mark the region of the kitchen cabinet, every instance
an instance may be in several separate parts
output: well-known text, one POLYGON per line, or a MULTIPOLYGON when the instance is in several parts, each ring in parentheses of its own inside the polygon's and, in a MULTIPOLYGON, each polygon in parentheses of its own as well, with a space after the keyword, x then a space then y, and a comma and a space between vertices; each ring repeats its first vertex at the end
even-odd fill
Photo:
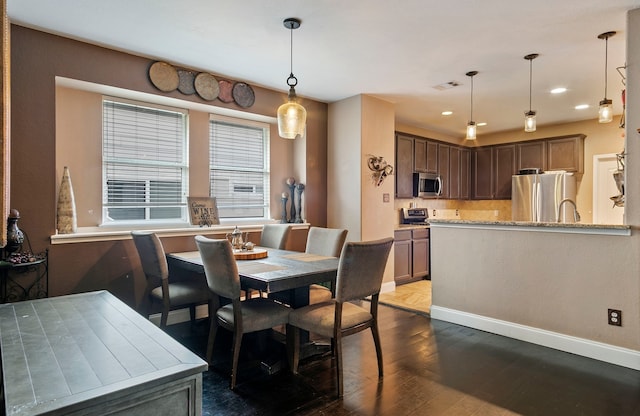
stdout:
POLYGON ((440 198, 446 199, 450 199, 449 187, 450 189, 450 150, 451 146, 438 143, 437 145, 438 163, 438 168, 437 173, 441 180, 442 186, 440 198))
POLYGON ((546 170, 564 170, 569 172, 584 173, 584 141, 585 135, 575 135, 573 136, 568 136, 546 139, 546 147, 547 165, 546 170))
POLYGON ((460 188, 460 192, 459 199, 470 199, 471 167, 471 151, 468 149, 460 149, 460 173, 459 178, 460 188))
POLYGON ((510 199, 512 190, 512 177, 516 172, 515 166, 516 164, 515 157, 516 149, 514 144, 507 145, 493 146, 494 158, 494 164, 492 172, 494 183, 494 188, 493 199, 510 199))
POLYGON ((427 172, 427 141, 424 139, 414 138, 414 172, 427 172))
POLYGON ((438 143, 431 141, 426 141, 426 168, 425 172, 430 173, 437 173, 438 169, 438 143))
POLYGON ((522 169, 538 168, 543 170, 547 170, 546 158, 547 160, 546 149, 546 140, 535 140, 537 141, 525 142, 516 144, 516 172, 522 169))
POLYGON ((493 151, 491 147, 482 147, 473 150, 472 177, 473 175, 473 199, 493 199, 493 187, 494 183, 492 174, 493 168, 493 151))
POLYGON ((414 139, 411 137, 405 136, 398 134, 396 137, 396 151, 395 170, 394 174, 395 180, 395 194, 396 198, 412 198, 413 194, 412 190, 413 186, 414 139))
POLYGON ((449 150, 449 199, 459 199, 461 194, 461 149, 452 146, 449 150))
POLYGON ((419 280, 429 276, 430 263, 429 254, 430 247, 429 232, 429 228, 418 228, 409 230, 396 230, 394 234, 394 254, 395 258, 394 263, 394 280, 397 285, 403 284, 419 280))

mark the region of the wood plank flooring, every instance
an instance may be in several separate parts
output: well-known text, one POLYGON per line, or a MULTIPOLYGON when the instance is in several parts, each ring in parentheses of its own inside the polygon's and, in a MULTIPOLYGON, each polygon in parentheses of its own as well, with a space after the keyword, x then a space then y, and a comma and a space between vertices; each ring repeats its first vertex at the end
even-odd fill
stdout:
MULTIPOLYGON (((428 317, 381 305, 379 317, 385 376, 378 381, 375 353, 372 338, 368 330, 344 339, 345 369, 345 396, 341 399, 335 399, 334 361, 328 357, 301 362, 300 375, 294 376, 286 368, 271 376, 253 366, 252 346, 263 338, 249 334, 243 342, 237 391, 228 390, 231 336, 222 329, 214 352, 215 364, 204 374, 203 415, 454 415, 458 416, 511 415, 585 415, 601 416, 640 415, 640 372, 512 339, 432 319, 428 317)), ((205 348, 208 323, 202 320, 190 328, 189 323, 170 326, 168 332, 201 356, 205 348)), ((278 344, 270 350, 271 354, 284 354, 284 347, 278 344)))

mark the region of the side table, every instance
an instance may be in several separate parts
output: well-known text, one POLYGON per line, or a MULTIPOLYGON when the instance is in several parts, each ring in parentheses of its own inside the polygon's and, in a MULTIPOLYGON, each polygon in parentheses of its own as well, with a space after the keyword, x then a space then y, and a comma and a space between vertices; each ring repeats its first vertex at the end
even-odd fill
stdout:
POLYGON ((14 263, 4 260, 0 260, 0 275, 2 292, 0 298, 1 303, 14 302, 47 297, 48 293, 48 252, 45 251, 44 254, 38 257, 33 261, 21 263, 14 263))

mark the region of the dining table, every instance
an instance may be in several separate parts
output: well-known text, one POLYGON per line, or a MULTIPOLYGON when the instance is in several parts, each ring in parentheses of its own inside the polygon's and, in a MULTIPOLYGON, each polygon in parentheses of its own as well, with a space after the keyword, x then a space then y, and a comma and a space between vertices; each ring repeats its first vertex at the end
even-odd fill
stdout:
MULTIPOLYGON (((252 256, 246 251, 234 251, 237 264, 242 290, 257 290, 286 303, 293 308, 301 307, 309 304, 309 288, 310 284, 328 283, 335 284, 339 258, 324 256, 308 253, 260 247, 255 247, 253 251, 257 253, 266 253, 259 256, 252 256)), ((190 251, 186 252, 167 253, 167 260, 170 267, 178 267, 193 272, 204 274, 204 268, 199 251, 190 251)))
MULTIPOLYGON (((262 254, 253 256, 250 252, 234 250, 241 286, 248 293, 252 290, 256 290, 293 308, 303 307, 309 304, 309 286, 313 284, 328 283, 335 286, 339 259, 335 257, 324 256, 308 253, 260 247, 256 246, 252 252, 262 254)), ((166 253, 167 260, 169 267, 178 267, 190 272, 204 275, 204 268, 199 251, 166 253)), ((307 331, 300 331, 300 358, 326 354, 330 349, 330 344, 319 340, 311 340, 307 331)), ((281 370, 285 364, 281 357, 267 357, 259 363, 266 374, 273 374, 281 370)))

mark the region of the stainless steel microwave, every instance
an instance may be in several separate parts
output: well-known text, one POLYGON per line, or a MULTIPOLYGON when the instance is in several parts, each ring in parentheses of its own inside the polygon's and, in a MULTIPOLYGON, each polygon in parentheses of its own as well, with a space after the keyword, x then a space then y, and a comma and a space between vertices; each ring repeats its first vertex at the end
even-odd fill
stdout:
POLYGON ((413 173, 413 196, 425 198, 434 197, 442 196, 442 180, 439 175, 431 173, 413 173))

